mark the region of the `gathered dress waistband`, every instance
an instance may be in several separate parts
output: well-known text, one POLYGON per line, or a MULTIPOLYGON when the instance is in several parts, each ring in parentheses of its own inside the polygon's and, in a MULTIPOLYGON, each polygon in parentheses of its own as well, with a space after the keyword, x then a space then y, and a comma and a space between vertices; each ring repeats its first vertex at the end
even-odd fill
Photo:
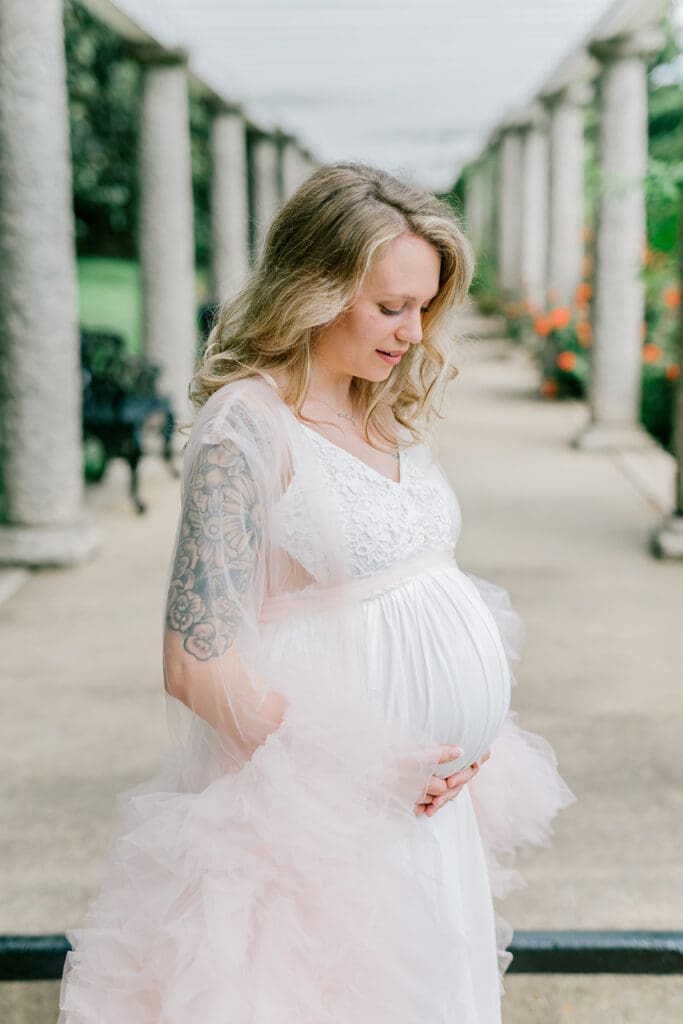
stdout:
POLYGON ((269 622, 292 615, 304 615, 326 611, 373 597, 403 584, 409 579, 440 568, 457 568, 457 562, 451 550, 423 553, 371 574, 350 578, 342 582, 328 585, 315 583, 298 590, 285 593, 265 599, 261 607, 259 618, 261 622, 269 622))

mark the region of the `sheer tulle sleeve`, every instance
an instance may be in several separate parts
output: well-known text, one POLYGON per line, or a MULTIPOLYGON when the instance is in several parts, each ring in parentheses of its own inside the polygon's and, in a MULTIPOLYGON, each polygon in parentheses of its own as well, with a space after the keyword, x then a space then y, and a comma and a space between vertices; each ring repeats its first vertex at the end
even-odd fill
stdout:
MULTIPOLYGON (((267 681, 259 677, 253 657, 258 648, 258 621, 266 590, 272 508, 280 471, 273 436, 268 437, 268 424, 243 402, 236 401, 201 414, 185 454, 181 511, 168 584, 164 630, 163 663, 166 691, 197 716, 185 719, 185 728, 210 729, 213 755, 221 751, 224 769, 239 767, 281 722, 286 702, 281 694, 268 688, 267 681)), ((183 711, 170 705, 169 716, 176 729, 182 723, 183 711)))

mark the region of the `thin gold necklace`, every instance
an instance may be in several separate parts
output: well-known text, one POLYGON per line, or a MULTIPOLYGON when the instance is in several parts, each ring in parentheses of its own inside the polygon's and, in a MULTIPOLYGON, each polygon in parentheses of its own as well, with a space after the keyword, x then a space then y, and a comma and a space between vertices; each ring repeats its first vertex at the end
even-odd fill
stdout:
POLYGON ((329 403, 323 399, 309 394, 309 397, 325 405, 339 417, 349 420, 356 428, 358 425, 357 417, 353 415, 336 409, 329 403))
MULTIPOLYGON (((309 394, 309 397, 325 405, 338 416, 349 420, 353 425, 357 427, 357 418, 351 414, 337 410, 331 404, 320 398, 309 394)), ((400 460, 400 451, 390 453, 395 460, 400 460)))

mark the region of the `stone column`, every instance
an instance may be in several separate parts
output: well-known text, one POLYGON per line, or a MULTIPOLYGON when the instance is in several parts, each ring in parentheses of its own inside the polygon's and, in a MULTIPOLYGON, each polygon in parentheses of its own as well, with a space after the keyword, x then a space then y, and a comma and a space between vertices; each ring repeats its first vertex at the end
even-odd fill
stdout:
MULTIPOLYGON (((677 362, 681 370, 677 379, 674 406, 674 427, 673 446, 677 464, 673 513, 661 525, 654 533, 651 539, 653 552, 661 558, 683 559, 683 303, 679 309, 677 348, 677 362)), ((683 285, 683 190, 680 195, 678 241, 679 245, 679 285, 683 285)))
POLYGON ((482 160, 479 160, 469 166, 466 173, 465 186, 465 216, 469 237, 476 253, 480 254, 484 246, 486 223, 486 208, 487 200, 486 191, 485 168, 482 160))
POLYGON ((251 180, 253 235, 253 251, 255 256, 260 255, 267 230, 280 206, 282 194, 282 187, 280 179, 279 148, 275 137, 259 131, 253 131, 251 142, 251 180))
POLYGON ((306 169, 296 140, 285 136, 281 144, 281 173, 283 198, 285 202, 296 190, 306 177, 306 169))
POLYGON ((140 226, 140 251, 143 287, 144 330, 146 354, 163 369, 159 388, 170 397, 179 423, 185 422, 193 415, 187 395, 197 350, 196 299, 194 260, 194 229, 187 71, 187 55, 182 51, 169 52, 152 44, 137 46, 132 50, 143 66, 140 169, 141 177, 140 226))
POLYGON ((550 114, 549 148, 550 164, 549 184, 548 289, 558 294, 560 303, 567 305, 573 302, 575 291, 583 275, 584 167, 584 139, 583 106, 590 98, 589 83, 576 81, 543 98, 550 114))
POLYGON ((301 150, 302 170, 302 174, 304 179, 314 172, 319 165, 319 163, 307 150, 301 150))
POLYGON ((633 35, 595 42, 588 49, 603 64, 599 84, 599 149, 602 186, 597 212, 594 314, 594 339, 589 390, 590 420, 573 442, 576 447, 600 450, 625 447, 644 447, 656 444, 639 422, 641 392, 642 342, 641 332, 644 315, 644 286, 640 276, 646 233, 644 179, 647 165, 647 59, 661 49, 664 37, 658 29, 644 30, 633 35))
POLYGON ((490 256, 495 256, 495 243, 497 227, 496 198, 498 191, 498 148, 488 148, 484 156, 483 171, 484 208, 483 237, 482 246, 485 253, 490 256))
POLYGON ((500 164, 498 202, 497 260, 500 286, 503 293, 515 293, 520 288, 519 257, 521 196, 522 142, 519 130, 514 126, 508 126, 503 129, 499 142, 500 164))
POLYGON ((68 565, 87 557, 98 544, 98 534, 84 519, 80 348, 62 9, 60 0, 30 0, 20 3, 2 0, 0 35, 0 371, 0 501, 2 508, 0 531, 0 563, 30 565, 68 565))
POLYGON ((239 108, 222 103, 217 99, 211 101, 212 116, 211 133, 212 183, 211 196, 211 244, 213 291, 214 297, 221 302, 234 295, 245 280, 249 266, 248 210, 248 192, 245 121, 239 108))
POLYGON ((538 309, 545 307, 547 270, 548 204, 548 153, 547 118, 540 104, 533 104, 524 122, 522 134, 521 183, 521 213, 519 231, 519 252, 520 280, 523 296, 538 309))

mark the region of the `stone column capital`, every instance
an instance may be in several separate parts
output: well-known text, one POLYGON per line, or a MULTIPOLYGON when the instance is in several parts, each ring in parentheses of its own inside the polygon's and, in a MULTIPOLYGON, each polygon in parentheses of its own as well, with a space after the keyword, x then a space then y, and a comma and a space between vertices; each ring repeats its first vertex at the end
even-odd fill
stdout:
POLYGON ((506 139, 510 139, 516 137, 521 138, 524 130, 524 126, 516 121, 510 119, 500 126, 492 138, 494 145, 499 146, 504 143, 506 139))
POLYGON ((128 56, 144 66, 168 66, 189 65, 189 52, 183 48, 171 48, 165 47, 155 41, 151 40, 143 42, 130 41, 125 44, 125 51, 128 56))
POLYGON ((636 31, 603 39, 596 39, 589 43, 587 47, 589 54, 604 64, 634 57, 641 58, 644 62, 659 53, 664 48, 666 40, 664 31, 658 25, 650 25, 636 31))
POLYGON ((515 118, 515 123, 517 127, 521 132, 526 133, 533 130, 540 131, 547 129, 548 125, 548 114, 542 102, 536 100, 527 108, 519 113, 515 118))
POLYGON ((594 94, 594 86, 586 79, 576 79, 566 83, 558 88, 543 94, 539 99, 550 113, 559 107, 564 106, 584 107, 590 102, 594 94))
POLYGON ((235 116, 244 119, 244 111, 241 104, 225 98, 213 92, 209 92, 205 98, 206 105, 209 111, 212 116, 218 116, 222 115, 235 116))
POLYGON ((278 135, 277 131, 270 131, 247 121, 246 128, 247 134, 250 140, 253 144, 270 143, 274 145, 278 145, 278 135))

